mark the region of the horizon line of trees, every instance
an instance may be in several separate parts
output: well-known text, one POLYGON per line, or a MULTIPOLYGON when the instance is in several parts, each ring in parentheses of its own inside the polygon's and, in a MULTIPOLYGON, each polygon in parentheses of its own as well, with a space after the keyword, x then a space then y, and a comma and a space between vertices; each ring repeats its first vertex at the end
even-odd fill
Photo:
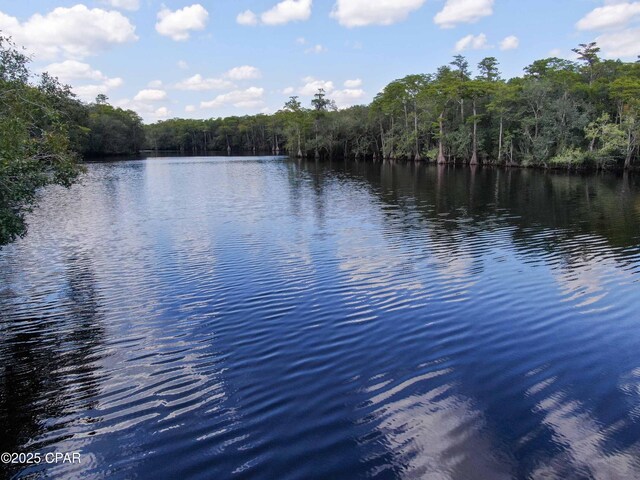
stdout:
POLYGON ((640 154, 640 63, 601 59, 596 43, 582 44, 576 49, 577 61, 554 58, 539 59, 524 69, 524 75, 507 80, 502 79, 497 58, 488 57, 479 62, 475 76, 462 54, 430 74, 413 74, 389 83, 370 104, 338 110, 325 91, 319 90, 306 107, 293 95, 277 113, 201 120, 177 118, 144 125, 138 113, 109 105, 107 96, 100 94, 92 104, 79 101, 70 88, 47 73, 35 75, 29 69, 31 59, 0 31, 0 246, 25 233, 24 215, 36 204, 37 191, 48 184, 71 185, 82 171, 81 158, 137 154, 143 149, 199 154, 209 152, 286 154, 292 157, 323 159, 343 158, 362 161, 405 160, 445 163, 579 169, 634 168, 640 154))
POLYGON ((574 48, 578 61, 552 57, 535 61, 524 69, 524 76, 503 80, 496 57, 488 57, 479 62, 474 76, 466 58, 460 54, 431 74, 413 74, 391 82, 375 98, 372 103, 339 110, 323 89, 317 92, 308 107, 304 107, 297 96, 292 96, 277 113, 201 120, 176 118, 145 125, 146 149, 190 153, 222 152, 287 154, 299 158, 340 158, 362 160, 400 160, 433 161, 440 163, 479 164, 553 168, 632 168, 640 153, 640 63, 601 59, 596 42, 574 48))

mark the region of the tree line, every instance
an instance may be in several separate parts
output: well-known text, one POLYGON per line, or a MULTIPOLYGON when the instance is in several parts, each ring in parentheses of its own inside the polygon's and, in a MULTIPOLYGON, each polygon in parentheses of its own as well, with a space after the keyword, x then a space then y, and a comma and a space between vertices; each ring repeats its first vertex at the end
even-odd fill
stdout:
POLYGON ((555 58, 540 59, 525 68, 522 76, 504 80, 496 57, 481 60, 473 73, 466 58, 457 54, 450 63, 429 74, 413 74, 389 83, 369 104, 339 110, 324 90, 319 90, 307 106, 293 95, 277 113, 200 120, 176 118, 145 125, 137 113, 111 106, 103 94, 87 105, 76 98, 71 89, 48 74, 34 75, 29 68, 30 59, 7 38, 0 35, 0 246, 24 233, 24 214, 34 204, 38 188, 51 184, 71 185, 81 171, 81 158, 138 153, 141 149, 197 154, 224 152, 228 154, 284 154, 299 158, 351 159, 361 161, 405 160, 446 163, 577 169, 633 168, 640 154, 640 63, 602 59, 596 43, 582 44, 575 50, 577 61, 555 58))
POLYGON ((168 150, 190 153, 222 151, 241 153, 285 153, 291 156, 313 158, 346 158, 362 160, 407 160, 554 168, 630 168, 638 158, 640 133, 640 64, 602 59, 595 42, 574 48, 578 61, 553 58, 537 60, 525 68, 523 76, 506 80, 502 78, 496 57, 485 57, 478 65, 474 75, 465 56, 457 55, 450 64, 440 67, 435 73, 410 75, 392 82, 368 105, 339 110, 323 90, 317 92, 310 105, 305 107, 295 95, 276 114, 199 120, 170 119, 146 126, 147 148, 154 150, 168 150))

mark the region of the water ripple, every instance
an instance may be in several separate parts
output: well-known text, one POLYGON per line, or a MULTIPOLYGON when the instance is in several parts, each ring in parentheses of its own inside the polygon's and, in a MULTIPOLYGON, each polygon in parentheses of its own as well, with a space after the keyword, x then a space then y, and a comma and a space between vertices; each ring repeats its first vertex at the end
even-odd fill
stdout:
POLYGON ((269 158, 194 158, 91 164, 81 186, 45 190, 40 207, 29 216, 29 235, 0 252, 0 450, 22 452, 82 452, 82 464, 3 466, 0 475, 18 478, 199 478, 314 479, 340 478, 421 479, 640 479, 640 316, 640 187, 638 178, 582 177, 525 171, 476 170, 396 164, 298 162, 269 158))

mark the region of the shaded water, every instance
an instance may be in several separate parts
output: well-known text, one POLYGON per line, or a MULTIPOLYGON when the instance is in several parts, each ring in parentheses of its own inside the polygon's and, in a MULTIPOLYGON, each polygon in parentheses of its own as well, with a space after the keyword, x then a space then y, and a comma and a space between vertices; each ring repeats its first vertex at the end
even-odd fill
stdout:
POLYGON ((269 158, 164 158, 91 165, 82 186, 46 190, 40 209, 31 214, 29 235, 0 252, 0 452, 82 452, 82 463, 4 469, 12 476, 56 478, 449 479, 640 479, 640 186, 636 177, 576 176, 529 171, 471 170, 436 166, 307 163, 269 158))

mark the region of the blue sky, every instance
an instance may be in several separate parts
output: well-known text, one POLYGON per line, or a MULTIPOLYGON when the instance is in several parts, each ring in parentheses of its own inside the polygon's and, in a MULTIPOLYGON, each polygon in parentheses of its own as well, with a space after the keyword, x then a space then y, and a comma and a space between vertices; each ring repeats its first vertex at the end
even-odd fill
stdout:
POLYGON ((107 94, 113 104, 138 111, 147 122, 174 117, 204 118, 277 111, 290 95, 299 95, 306 105, 317 88, 323 86, 340 107, 369 102, 388 82, 408 74, 432 72, 458 52, 466 55, 473 66, 484 56, 497 56, 505 77, 519 75, 532 60, 554 55, 573 59, 571 49, 580 43, 598 39, 605 56, 633 60, 640 54, 640 2, 613 0, 166 0, 0 0, 0 30, 33 53, 35 70, 49 70, 74 87, 81 99, 92 100, 98 92, 107 94))

